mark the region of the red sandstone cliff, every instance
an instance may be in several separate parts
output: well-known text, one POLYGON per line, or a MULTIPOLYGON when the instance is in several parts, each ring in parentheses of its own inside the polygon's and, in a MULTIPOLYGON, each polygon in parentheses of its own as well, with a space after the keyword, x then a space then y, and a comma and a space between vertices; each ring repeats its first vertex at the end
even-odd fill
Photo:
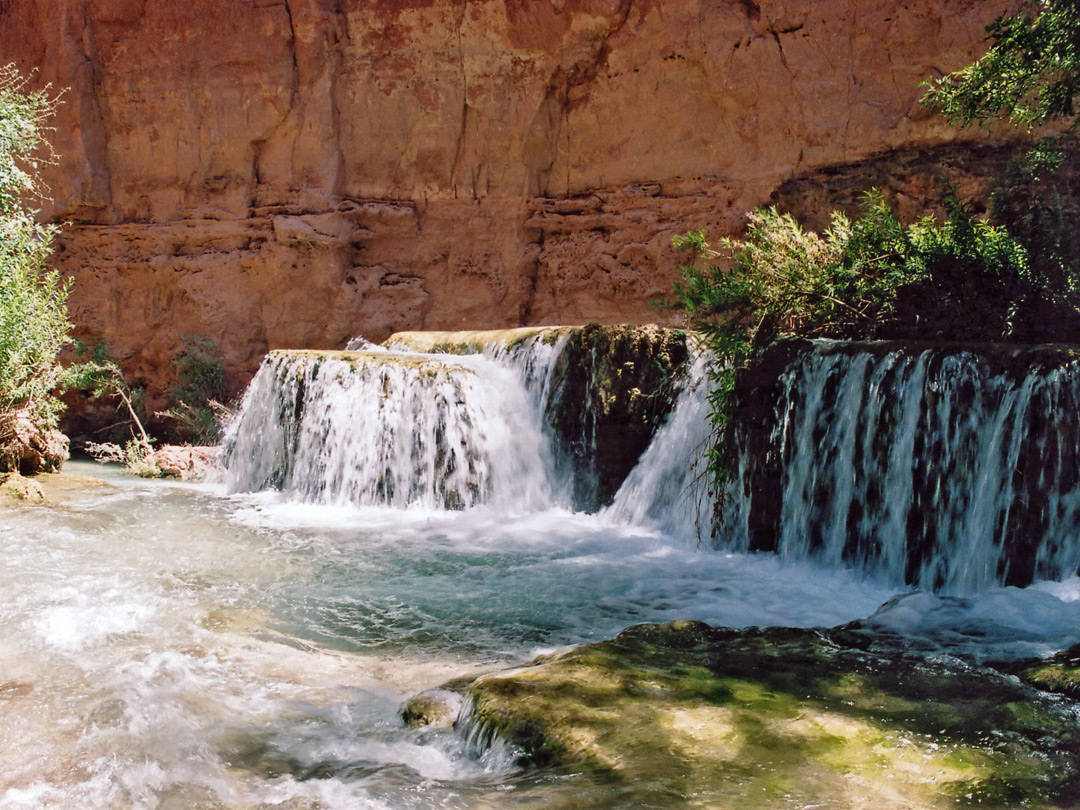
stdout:
POLYGON ((913 194, 930 188, 939 156, 969 175, 996 155, 991 148, 945 147, 962 137, 918 106, 919 80, 968 62, 982 50, 984 25, 1011 3, 1005 0, 481 0, 0 0, 0 56, 67 90, 54 139, 62 162, 47 172, 55 202, 44 215, 69 222, 55 264, 77 279, 70 305, 81 335, 103 335, 130 373, 155 385, 185 335, 203 335, 216 341, 238 383, 244 381, 271 347, 339 347, 354 334, 380 339, 395 329, 485 328, 546 322, 656 320, 648 301, 668 291, 676 270, 669 236, 690 227, 732 233, 748 208, 779 198, 798 207, 859 190, 862 178, 901 183, 913 194))

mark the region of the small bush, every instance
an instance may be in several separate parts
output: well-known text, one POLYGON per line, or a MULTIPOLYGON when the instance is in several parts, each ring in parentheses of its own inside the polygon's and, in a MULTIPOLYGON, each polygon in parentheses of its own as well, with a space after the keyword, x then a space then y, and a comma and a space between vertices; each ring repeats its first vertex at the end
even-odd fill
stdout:
POLYGON ((184 339, 182 348, 171 361, 170 368, 174 381, 168 392, 168 409, 158 414, 174 421, 181 439, 197 444, 214 444, 219 440, 221 417, 225 410, 221 403, 225 394, 225 379, 222 364, 215 345, 211 340, 203 337, 190 337, 184 339))

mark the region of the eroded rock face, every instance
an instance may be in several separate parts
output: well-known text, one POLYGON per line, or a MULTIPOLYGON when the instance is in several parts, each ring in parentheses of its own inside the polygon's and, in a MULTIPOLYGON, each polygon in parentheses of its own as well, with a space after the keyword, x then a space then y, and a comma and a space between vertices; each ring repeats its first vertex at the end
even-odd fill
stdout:
POLYGON ((634 326, 607 327, 591 324, 572 332, 554 368, 552 386, 554 393, 544 412, 555 439, 557 456, 574 482, 574 507, 591 511, 610 504, 618 490, 673 409, 687 370, 689 348, 686 334, 676 330, 634 326))
MULTIPOLYGON (((917 105, 920 79, 967 63, 983 49, 983 26, 1014 1, 935 0, 815 3, 804 0, 527 0, 298 0, 254 4, 220 0, 156 3, 139 0, 0 1, 0 57, 68 90, 56 122, 57 164, 45 170, 54 197, 42 215, 69 223, 55 262, 76 278, 71 309, 82 336, 103 336, 135 383, 148 383, 152 407, 160 397, 169 360, 188 334, 215 340, 234 385, 246 382, 270 347, 337 348, 357 333, 378 341, 397 330, 656 320, 647 302, 667 292, 677 270, 669 236, 693 227, 728 234, 741 228, 744 212, 780 192, 812 199, 827 168, 857 164, 878 183, 897 185, 912 206, 935 187, 936 161, 894 172, 897 157, 987 133, 957 133, 917 105)), ((953 169, 961 186, 988 173, 985 157, 961 147, 953 169)))

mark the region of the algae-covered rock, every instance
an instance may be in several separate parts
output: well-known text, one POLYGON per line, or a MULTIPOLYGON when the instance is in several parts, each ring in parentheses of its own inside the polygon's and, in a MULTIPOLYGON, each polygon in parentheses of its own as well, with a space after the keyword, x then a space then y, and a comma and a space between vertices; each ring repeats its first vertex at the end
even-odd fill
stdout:
POLYGON ((782 629, 731 631, 685 622, 630 628, 612 640, 571 649, 517 669, 480 677, 470 689, 475 721, 521 748, 531 764, 575 770, 605 798, 591 802, 587 786, 577 791, 581 807, 613 801, 621 806, 758 808, 767 807, 890 808, 1072 806, 1080 793, 1080 735, 1069 708, 999 672, 897 653, 872 653, 855 647, 849 633, 782 629))
POLYGON ((1037 688, 1048 691, 1068 695, 1073 698, 1080 698, 1080 645, 1076 645, 1047 659, 1028 663, 1020 668, 1018 674, 1021 679, 1037 688))
POLYGON ((0 475, 0 493, 25 501, 42 504, 45 500, 45 495, 41 486, 36 480, 24 476, 15 471, 5 475, 0 475))

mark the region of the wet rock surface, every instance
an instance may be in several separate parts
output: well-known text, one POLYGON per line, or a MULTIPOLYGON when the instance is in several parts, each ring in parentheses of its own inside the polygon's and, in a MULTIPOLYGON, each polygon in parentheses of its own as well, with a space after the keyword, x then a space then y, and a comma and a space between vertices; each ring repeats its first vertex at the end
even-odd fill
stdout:
POLYGON ((866 638, 853 632, 776 629, 733 631, 691 622, 631 627, 611 640, 582 646, 540 659, 530 665, 477 678, 468 691, 474 703, 473 720, 519 747, 527 764, 581 773, 580 806, 602 806, 605 801, 637 806, 754 808, 810 806, 828 808, 1065 807, 1080 799, 1080 743, 1074 703, 1050 697, 999 671, 967 665, 950 657, 928 658, 908 653, 871 651, 866 638))
POLYGON ((438 728, 452 728, 457 720, 464 703, 462 695, 467 683, 450 684, 443 688, 427 690, 412 697, 407 701, 402 710, 402 718, 409 727, 431 726, 438 728))

